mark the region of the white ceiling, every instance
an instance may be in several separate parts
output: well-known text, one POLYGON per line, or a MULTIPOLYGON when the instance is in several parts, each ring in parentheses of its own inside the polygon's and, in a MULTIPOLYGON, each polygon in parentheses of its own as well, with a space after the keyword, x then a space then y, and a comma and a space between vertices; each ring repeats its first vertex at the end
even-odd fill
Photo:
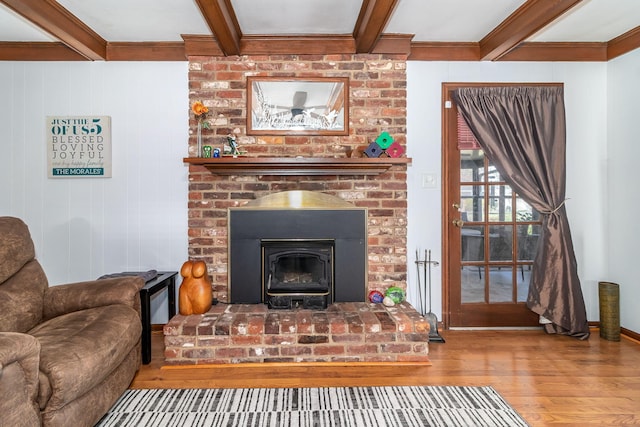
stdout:
POLYGON ((461 42, 475 42, 481 39, 526 1, 520 0, 401 0, 384 31, 389 33, 416 34, 412 41, 461 42))
POLYGON ((563 42, 601 42, 608 41, 640 25, 640 1, 634 0, 592 0, 579 4, 568 13, 531 38, 531 41, 542 42, 558 41, 563 42))
MULTIPOLYGON (((108 42, 152 42, 183 41, 181 35, 208 35, 212 34, 195 0, 58 0, 60 4, 108 42)), ((526 2, 525 0, 399 0, 383 31, 392 34, 414 34, 412 42, 478 42, 512 13, 526 2)), ((282 35, 353 34, 363 0, 229 0, 243 35, 282 35)), ((640 25, 640 0, 584 0, 554 22, 531 37, 527 41, 560 42, 606 42, 640 25)), ((0 1, 0 42, 39 42, 57 40, 12 11, 0 1)))

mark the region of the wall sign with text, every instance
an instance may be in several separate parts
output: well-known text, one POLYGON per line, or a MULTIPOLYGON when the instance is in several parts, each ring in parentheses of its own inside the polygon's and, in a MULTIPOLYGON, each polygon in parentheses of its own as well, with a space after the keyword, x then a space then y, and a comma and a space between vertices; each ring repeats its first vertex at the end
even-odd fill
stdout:
POLYGON ((48 156, 48 178, 69 177, 111 177, 111 168, 112 164, 111 155, 111 116, 47 116, 46 121, 47 148, 48 156))

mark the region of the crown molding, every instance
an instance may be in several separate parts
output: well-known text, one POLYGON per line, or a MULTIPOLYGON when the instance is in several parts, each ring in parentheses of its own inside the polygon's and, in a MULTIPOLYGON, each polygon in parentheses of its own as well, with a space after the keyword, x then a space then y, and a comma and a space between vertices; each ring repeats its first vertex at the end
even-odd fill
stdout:
MULTIPOLYGON (((524 61, 605 62, 631 51, 640 48, 640 26, 608 42, 523 42, 497 61, 524 61)), ((225 56, 214 36, 182 35, 184 42, 119 42, 107 43, 106 61, 184 61, 190 56, 225 56)), ((400 54, 407 55, 407 61, 481 61, 481 54, 479 43, 473 42, 411 42, 413 35, 391 34, 383 34, 371 54, 400 54)), ((356 54, 355 41, 351 36, 287 37, 257 36, 243 38, 241 55, 301 54, 356 54)), ((0 61, 81 61, 88 59, 84 56, 60 42, 0 42, 0 61)))
POLYGON ((0 60, 5 61, 87 61, 86 57, 71 49, 61 42, 0 42, 0 60))
POLYGON ((500 61, 537 61, 544 62, 548 61, 581 62, 607 62, 607 43, 593 42, 527 42, 522 44, 500 58, 500 61))
POLYGON ((377 43, 372 50, 371 53, 376 54, 403 54, 408 56, 411 52, 412 48, 411 41, 414 35, 402 34, 382 34, 377 43))
POLYGON ((185 47, 185 43, 181 42, 111 42, 107 44, 107 61, 184 61, 186 57, 185 47))
POLYGON ((480 48, 478 42, 411 42, 410 53, 408 60, 413 61, 480 61, 480 48))
MULTIPOLYGON (((316 55, 339 54, 356 54, 355 39, 349 35, 286 36, 269 36, 253 35, 242 37, 240 55, 298 55, 307 54, 316 55)), ((212 36, 182 35, 185 45, 185 56, 225 56, 216 39, 212 36)), ((411 41, 412 35, 394 34, 383 34, 371 54, 401 54, 408 55, 411 50, 411 41)))
POLYGON ((241 55, 308 54, 344 54, 355 53, 355 41, 351 35, 325 35, 303 36, 267 36, 254 35, 250 36, 244 36, 241 40, 241 55))
POLYGON ((183 34, 182 36, 185 46, 185 59, 191 56, 225 56, 223 51, 219 46, 214 36, 194 35, 187 35, 183 34))

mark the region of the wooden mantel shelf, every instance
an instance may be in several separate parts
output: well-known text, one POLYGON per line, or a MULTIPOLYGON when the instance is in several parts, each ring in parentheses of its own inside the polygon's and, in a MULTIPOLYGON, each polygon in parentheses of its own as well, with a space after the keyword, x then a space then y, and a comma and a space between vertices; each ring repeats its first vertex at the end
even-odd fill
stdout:
POLYGON ((184 158, 185 163, 206 167, 211 173, 219 175, 377 175, 385 172, 394 165, 407 165, 411 163, 411 158, 392 158, 388 157, 372 158, 325 158, 285 157, 281 158, 271 157, 231 157, 226 156, 218 158, 184 158))

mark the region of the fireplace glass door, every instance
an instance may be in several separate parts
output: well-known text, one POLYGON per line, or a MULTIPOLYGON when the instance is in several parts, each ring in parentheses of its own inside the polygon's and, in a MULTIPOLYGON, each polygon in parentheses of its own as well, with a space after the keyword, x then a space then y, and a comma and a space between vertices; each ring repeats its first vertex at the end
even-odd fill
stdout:
POLYGON ((332 302, 333 288, 333 240, 261 240, 263 272, 262 282, 264 302, 268 304, 270 308, 293 308, 301 305, 305 308, 324 308, 332 302))

